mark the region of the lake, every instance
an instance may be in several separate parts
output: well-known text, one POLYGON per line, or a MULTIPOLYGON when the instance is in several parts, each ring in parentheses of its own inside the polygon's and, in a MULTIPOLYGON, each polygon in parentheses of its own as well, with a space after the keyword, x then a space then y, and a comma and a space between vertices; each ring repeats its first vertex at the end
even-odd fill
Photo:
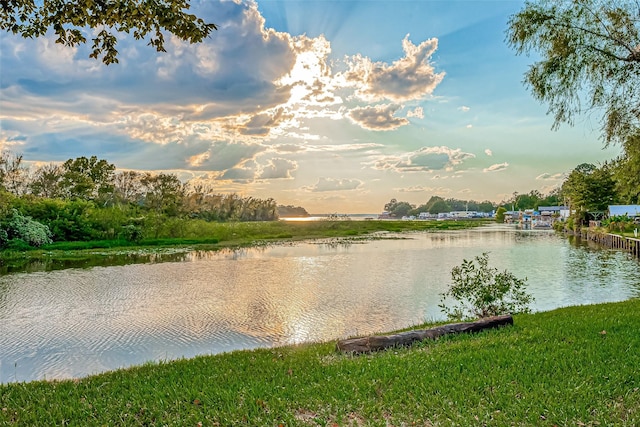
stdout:
POLYGON ((551 231, 518 230, 510 226, 493 225, 463 231, 379 235, 380 239, 348 242, 331 240, 275 245, 270 247, 216 252, 189 252, 175 261, 4 274, 0 278, 0 383, 46 379, 74 378, 142 363, 236 350, 336 339, 354 335, 389 331, 444 317, 437 305, 450 280, 451 268, 484 252, 490 252, 490 265, 527 279, 528 289, 535 297, 534 312, 565 306, 623 300, 640 295, 639 263, 626 253, 573 242, 551 231))

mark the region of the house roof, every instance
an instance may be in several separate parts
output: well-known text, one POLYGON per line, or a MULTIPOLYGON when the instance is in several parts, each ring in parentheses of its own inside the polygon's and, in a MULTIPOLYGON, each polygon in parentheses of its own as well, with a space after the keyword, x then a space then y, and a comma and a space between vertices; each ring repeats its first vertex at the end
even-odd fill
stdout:
POLYGON ((609 205, 609 216, 623 216, 625 215, 631 217, 640 216, 640 205, 609 205))

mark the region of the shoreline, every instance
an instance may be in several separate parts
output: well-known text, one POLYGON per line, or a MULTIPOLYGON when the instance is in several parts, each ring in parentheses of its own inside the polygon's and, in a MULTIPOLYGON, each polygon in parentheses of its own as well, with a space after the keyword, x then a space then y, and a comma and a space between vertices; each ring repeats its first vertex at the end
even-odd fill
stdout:
POLYGON ((218 223, 206 224, 211 227, 200 235, 142 241, 140 243, 120 241, 60 242, 27 251, 0 251, 0 275, 30 271, 48 271, 68 268, 115 265, 176 260, 182 254, 192 251, 210 251, 231 250, 291 242, 336 238, 373 238, 376 233, 385 232, 399 233, 456 230, 472 228, 493 223, 485 220, 429 221, 376 220, 372 221, 326 220, 316 221, 284 221, 262 222, 218 223), (38 263, 39 269, 33 270, 38 263))

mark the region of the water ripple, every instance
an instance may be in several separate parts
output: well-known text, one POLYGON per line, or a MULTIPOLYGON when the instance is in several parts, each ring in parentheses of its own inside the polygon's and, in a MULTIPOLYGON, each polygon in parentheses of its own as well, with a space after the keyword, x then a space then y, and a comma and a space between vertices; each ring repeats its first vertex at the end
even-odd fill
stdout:
POLYGON ((334 339, 345 336, 386 331, 442 317, 437 304, 450 279, 451 267, 488 250, 492 265, 528 279, 529 288, 536 298, 535 310, 546 310, 565 305, 621 300, 640 295, 637 262, 620 252, 573 246, 567 240, 550 233, 518 232, 509 227, 452 232, 415 234, 404 240, 375 240, 359 245, 304 243, 230 253, 195 253, 181 257, 185 261, 0 275, 0 382, 76 377, 154 360, 163 360, 249 348, 334 339))

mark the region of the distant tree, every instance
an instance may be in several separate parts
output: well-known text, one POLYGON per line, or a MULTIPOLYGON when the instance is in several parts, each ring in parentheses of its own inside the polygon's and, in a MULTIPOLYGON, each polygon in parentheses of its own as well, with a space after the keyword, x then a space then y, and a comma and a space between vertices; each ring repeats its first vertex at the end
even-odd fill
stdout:
POLYGON ((505 208, 501 206, 501 207, 498 208, 496 212, 496 222, 500 223, 504 223, 506 210, 505 208))
POLYGON ((305 208, 301 207, 297 207, 292 205, 277 205, 277 212, 279 217, 308 217, 309 215, 305 208))
POLYGON ((395 206, 391 213, 394 217, 400 218, 409 214, 409 213, 415 206, 407 202, 398 202, 395 206))
POLYGON ((516 210, 534 209, 538 207, 539 203, 543 196, 538 190, 533 190, 526 194, 517 194, 514 205, 516 210))
POLYGON ((141 183, 144 189, 144 207, 159 214, 164 214, 170 216, 179 216, 182 212, 183 202, 186 192, 186 188, 176 175, 162 173, 155 175, 148 173, 141 179, 141 183))
POLYGON ((448 203, 445 200, 441 199, 440 200, 436 200, 432 203, 430 205, 428 210, 430 214, 435 215, 442 213, 450 212, 452 210, 448 203))
POLYGON ((113 196, 115 203, 119 205, 128 204, 136 204, 143 201, 144 195, 144 191, 142 181, 144 174, 136 171, 124 171, 115 174, 113 178, 113 196))
POLYGON ((448 206, 449 206, 449 210, 447 211, 464 211, 469 210, 468 207, 468 201, 456 199, 454 198, 449 198, 445 200, 448 206))
POLYGON ((389 212, 393 211, 398 203, 398 201, 394 198, 392 198, 389 202, 384 205, 384 211, 389 212))
POLYGON ((480 203, 479 202, 478 209, 476 209, 480 212, 489 213, 495 210, 495 206, 493 202, 488 201, 484 201, 480 203))
POLYGON ((25 193, 27 182, 27 168, 22 165, 23 156, 12 153, 8 151, 0 151, 0 188, 3 188, 15 195, 21 195, 25 193))
POLYGON ((621 202, 631 204, 640 204, 640 132, 627 138, 624 144, 625 154, 616 159, 613 163, 613 174, 615 181, 615 185, 616 189, 619 194, 621 202))
POLYGON ((217 26, 185 11, 190 8, 190 0, 158 0, 154 1, 134 0, 105 0, 65 1, 6 0, 1 2, 0 29, 29 38, 44 36, 50 28, 54 31, 57 43, 67 46, 73 46, 86 43, 86 33, 93 34, 91 58, 101 58, 105 64, 117 63, 117 33, 133 33, 133 37, 137 40, 149 37, 148 44, 156 48, 157 52, 165 52, 164 30, 180 39, 193 43, 202 42, 217 26))
POLYGON ((535 98, 549 105, 549 113, 554 115, 554 130, 562 123, 573 124, 576 115, 586 111, 602 112, 602 132, 605 143, 622 142, 640 129, 640 37, 640 2, 633 0, 540 0, 526 2, 522 10, 510 18, 507 39, 508 43, 519 54, 534 52, 541 59, 530 66, 525 75, 525 82, 535 98))
POLYGON ((81 157, 67 160, 62 166, 63 173, 60 185, 66 198, 92 200, 99 202, 105 202, 113 196, 113 175, 116 167, 105 160, 98 160, 96 156, 89 157, 91 158, 81 157))
POLYGON ((432 209, 435 203, 436 204, 442 202, 446 205, 446 203, 442 197, 433 195, 429 199, 423 207, 424 211, 428 212, 431 214, 435 214, 443 212, 447 212, 451 209, 449 209, 442 211, 441 212, 439 208, 433 209, 432 209))
POLYGON ((37 168, 30 182, 29 187, 32 195, 50 198, 60 198, 64 194, 62 189, 63 169, 58 165, 51 163, 37 168))
POLYGON ((415 209, 415 206, 410 204, 411 203, 401 201, 397 201, 397 199, 393 198, 384 206, 384 210, 392 216, 396 217, 400 217, 408 215, 411 210, 415 209))
POLYGON ((617 194, 615 190, 615 183, 611 166, 606 164, 599 168, 592 164, 585 163, 577 166, 569 175, 563 184, 561 190, 561 195, 569 201, 569 208, 575 212, 575 219, 583 222, 586 218, 586 213, 590 211, 603 211, 607 209, 608 205, 613 204, 617 199, 617 194))
POLYGON ((560 187, 557 187, 539 201, 538 206, 558 206, 562 204, 562 199, 560 193, 560 187))

